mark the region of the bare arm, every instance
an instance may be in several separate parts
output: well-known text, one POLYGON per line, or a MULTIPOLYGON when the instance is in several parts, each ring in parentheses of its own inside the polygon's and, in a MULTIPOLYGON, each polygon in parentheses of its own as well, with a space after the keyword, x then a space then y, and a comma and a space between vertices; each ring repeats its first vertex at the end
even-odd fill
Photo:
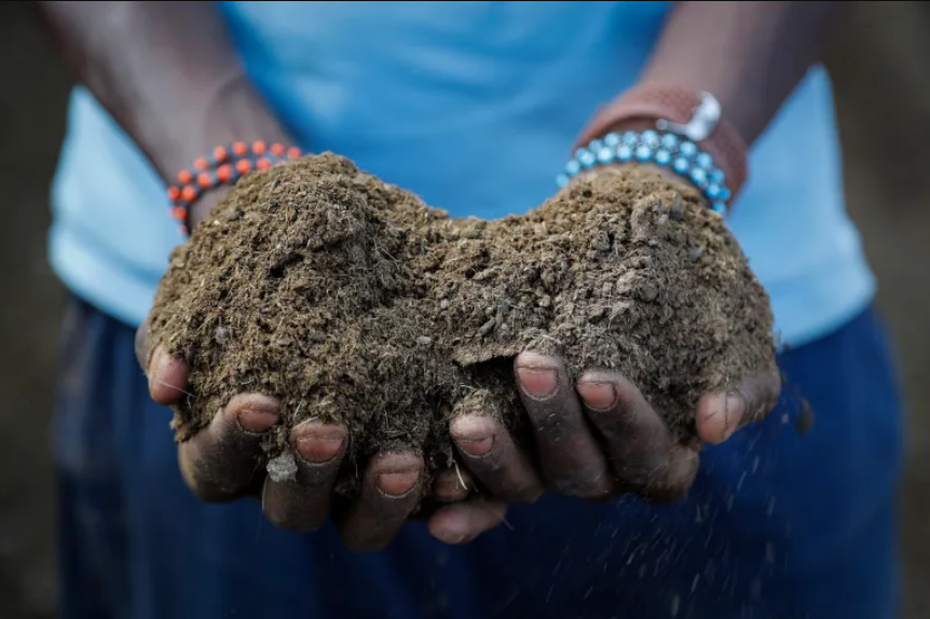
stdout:
MULTIPOLYGON (((723 116, 747 145, 751 146, 775 116, 781 106, 812 66, 819 62, 832 30, 844 13, 847 2, 826 1, 796 2, 762 1, 683 1, 675 4, 640 80, 633 90, 671 84, 695 92, 708 91, 720 102, 723 116)), ((612 130, 634 129, 639 130, 654 126, 654 119, 631 117, 622 96, 599 112, 584 131, 577 144, 581 145, 612 130)))
POLYGON ((188 167, 196 157, 208 154, 214 147, 237 140, 287 141, 285 132, 249 82, 230 43, 223 20, 212 2, 37 2, 72 71, 140 147, 167 183, 180 169, 188 167))
POLYGON ((840 20, 848 3, 835 1, 750 1, 738 2, 716 1, 684 1, 676 4, 642 78, 642 83, 657 82, 672 83, 710 92, 720 101, 725 116, 737 129, 749 145, 758 137, 811 66, 819 62, 834 25, 840 20))
POLYGON ((689 114, 699 100, 698 92, 710 92, 719 103, 724 121, 707 139, 695 138, 725 173, 732 195, 736 195, 746 179, 746 147, 752 145, 774 118, 784 102, 814 64, 818 63, 831 33, 846 8, 847 2, 683 1, 675 4, 639 82, 597 113, 582 133, 576 145, 581 147, 611 131, 642 130, 656 127, 656 119, 667 118, 679 123, 688 122, 689 114))

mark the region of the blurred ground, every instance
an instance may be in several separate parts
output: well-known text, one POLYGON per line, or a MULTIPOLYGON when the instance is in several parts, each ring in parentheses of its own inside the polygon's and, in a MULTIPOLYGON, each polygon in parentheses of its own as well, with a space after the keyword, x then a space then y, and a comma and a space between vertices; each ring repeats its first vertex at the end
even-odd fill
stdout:
MULTIPOLYGON (((838 107, 845 150, 850 210, 861 226, 870 257, 881 282, 879 304, 896 339, 911 407, 909 472, 903 496, 904 549, 906 560, 906 619, 930 618, 930 532, 930 468, 924 465, 930 450, 930 335, 922 321, 930 312, 930 176, 924 171, 930 160, 930 74, 924 68, 930 56, 930 5, 918 2, 859 2, 828 62, 836 82, 838 107)), ((47 436, 48 415, 52 405, 58 319, 64 296, 45 262, 45 232, 49 223, 47 191, 64 125, 65 76, 29 20, 24 2, 0 3, 0 163, 0 177, 9 214, 0 235, 0 389, 7 403, 0 411, 0 435, 8 437, 0 454, 0 617, 7 619, 44 619, 55 615, 52 552, 53 495, 47 436)))

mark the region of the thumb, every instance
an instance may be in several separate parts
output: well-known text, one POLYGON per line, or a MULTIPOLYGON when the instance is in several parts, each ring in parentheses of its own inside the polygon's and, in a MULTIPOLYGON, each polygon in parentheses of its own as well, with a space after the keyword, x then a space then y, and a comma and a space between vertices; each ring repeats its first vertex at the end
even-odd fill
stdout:
POLYGON ((135 346, 135 351, 137 359, 148 379, 150 395, 157 403, 168 406, 176 404, 189 394, 188 383, 189 368, 186 362, 168 354, 162 346, 152 347, 148 320, 136 331, 135 346))
POLYGON ((737 389, 704 395, 698 403, 696 418, 698 436, 707 443, 718 444, 727 440, 739 429, 750 423, 761 420, 773 410, 777 403, 781 390, 781 380, 777 371, 764 373, 743 381, 737 389))

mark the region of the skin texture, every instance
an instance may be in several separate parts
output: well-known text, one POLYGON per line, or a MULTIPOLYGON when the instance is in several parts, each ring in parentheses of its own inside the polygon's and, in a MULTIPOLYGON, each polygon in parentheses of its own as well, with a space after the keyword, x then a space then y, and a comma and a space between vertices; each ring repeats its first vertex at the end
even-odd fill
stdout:
MULTIPOLYGON (((561 360, 528 352, 515 359, 514 378, 535 431, 538 462, 521 453, 503 429, 484 417, 458 417, 449 429, 458 449, 462 469, 442 472, 430 489, 421 482, 424 464, 416 453, 384 453, 371 459, 359 501, 338 513, 332 513, 332 487, 346 444, 346 428, 309 423, 293 428, 291 439, 302 460, 294 482, 273 482, 260 475, 260 436, 276 424, 281 410, 276 399, 259 394, 242 394, 232 399, 205 430, 178 448, 180 469, 191 490, 207 501, 227 501, 246 496, 259 496, 266 516, 280 527, 311 531, 331 516, 337 520, 348 546, 362 551, 384 547, 399 530, 424 492, 448 503, 429 518, 430 532, 447 543, 464 543, 501 522, 507 503, 532 502, 545 490, 599 500, 626 491, 654 500, 672 500, 685 495, 697 471, 698 455, 673 443, 666 428, 633 384, 615 373, 586 368, 573 385, 561 360), (468 499, 464 485, 483 489, 468 499)), ((165 181, 215 146, 238 140, 291 141, 244 74, 212 2, 41 2, 36 4, 77 76, 141 148, 165 181)), ((807 70, 817 60, 828 29, 844 2, 680 2, 669 18, 642 80, 677 84, 715 93, 726 115, 751 145, 807 70)), ((751 378, 733 393, 707 394, 695 413, 699 435, 707 443, 721 443, 743 426, 764 416, 775 405, 780 385, 777 375, 751 378)), ((137 353, 155 401, 169 406, 186 395, 188 370, 183 362, 171 358, 151 342, 144 324, 137 337, 137 353)), ((197 207, 194 222, 220 197, 216 191, 197 207)))

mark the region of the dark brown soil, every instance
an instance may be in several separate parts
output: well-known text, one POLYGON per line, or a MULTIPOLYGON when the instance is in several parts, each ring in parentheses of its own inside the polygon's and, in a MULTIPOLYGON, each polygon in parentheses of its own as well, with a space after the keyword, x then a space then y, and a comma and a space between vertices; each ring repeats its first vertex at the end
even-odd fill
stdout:
POLYGON ((266 441, 270 456, 288 458, 287 429, 310 417, 347 423, 353 437, 344 472, 354 478, 361 460, 377 451, 399 447, 422 448, 432 467, 447 465, 452 454, 447 432, 449 417, 465 409, 496 415, 518 430, 522 417, 512 377, 512 357, 527 348, 561 355, 573 371, 596 367, 617 368, 638 385, 683 442, 694 440, 693 410, 700 394, 726 386, 747 373, 775 368, 770 302, 721 219, 703 206, 694 192, 645 169, 629 168, 582 180, 527 215, 494 221, 453 220, 407 193, 359 171, 345 158, 325 154, 245 178, 194 231, 190 241, 176 250, 159 291, 152 320, 153 337, 190 362, 192 397, 176 411, 175 428, 181 442, 202 427, 229 398, 242 391, 262 392, 282 399, 286 423, 266 441))

